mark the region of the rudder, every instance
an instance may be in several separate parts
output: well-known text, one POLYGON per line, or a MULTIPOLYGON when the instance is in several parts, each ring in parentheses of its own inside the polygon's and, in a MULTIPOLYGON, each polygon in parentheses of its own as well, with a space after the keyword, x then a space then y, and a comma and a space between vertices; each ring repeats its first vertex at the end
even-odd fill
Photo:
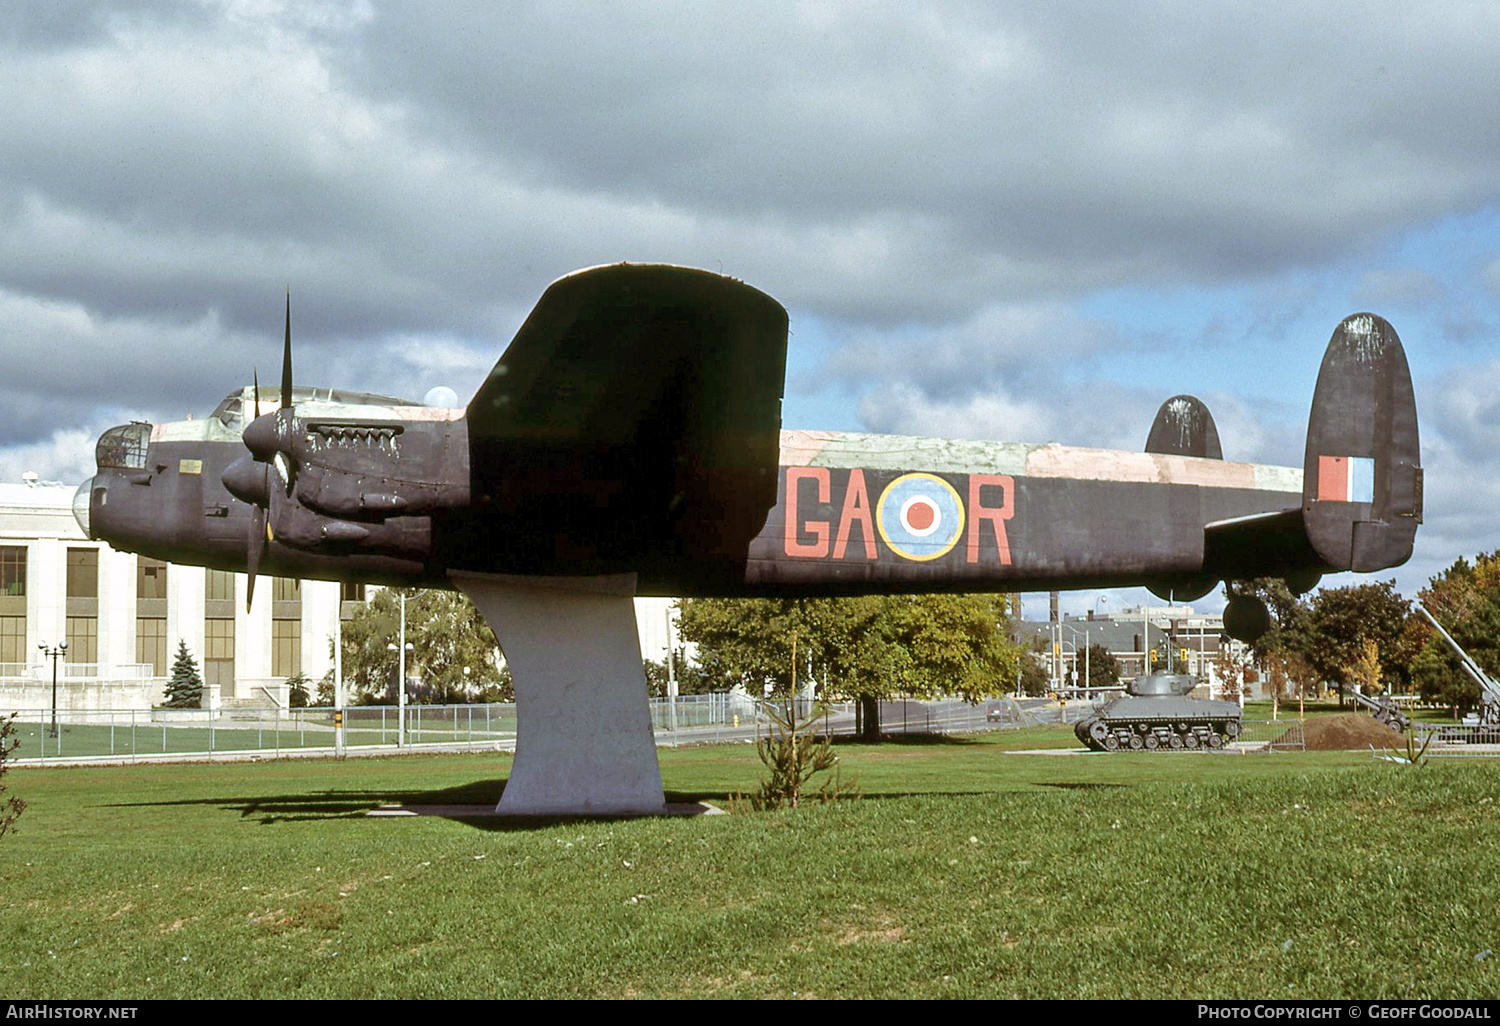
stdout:
POLYGON ((1366 312, 1349 316, 1335 330, 1322 360, 1310 416, 1304 466, 1303 515, 1307 538, 1319 557, 1334 568, 1366 572, 1402 565, 1411 555, 1416 529, 1422 518, 1422 474, 1416 409, 1409 368, 1397 332, 1382 318, 1366 312))

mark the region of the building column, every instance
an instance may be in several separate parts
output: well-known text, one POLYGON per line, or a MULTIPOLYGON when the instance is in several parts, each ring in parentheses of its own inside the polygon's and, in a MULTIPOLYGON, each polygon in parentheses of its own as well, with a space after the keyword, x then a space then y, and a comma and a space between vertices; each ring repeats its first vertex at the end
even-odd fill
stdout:
POLYGON ((235 574, 235 664, 236 698, 265 697, 257 689, 265 687, 274 694, 280 681, 273 680, 271 669, 271 623, 273 579, 263 575, 258 577, 253 604, 247 612, 244 602, 248 586, 248 575, 235 574))
POLYGON ((34 665, 40 665, 42 661, 35 646, 44 643, 55 646, 66 638, 66 543, 58 538, 36 539, 30 546, 28 565, 28 608, 29 658, 34 665))
POLYGON ((331 645, 337 636, 337 624, 340 611, 341 584, 334 582, 304 580, 301 585, 302 606, 301 621, 301 664, 304 675, 309 679, 312 696, 316 699, 316 686, 333 667, 331 645))
POLYGON ((205 613, 206 569, 172 564, 168 571, 167 634, 167 673, 169 677, 181 642, 185 642, 201 671, 205 658, 205 613))
POLYGON ((137 556, 120 552, 101 545, 99 566, 98 649, 99 672, 101 678, 117 678, 116 666, 136 663, 136 616, 137 556))

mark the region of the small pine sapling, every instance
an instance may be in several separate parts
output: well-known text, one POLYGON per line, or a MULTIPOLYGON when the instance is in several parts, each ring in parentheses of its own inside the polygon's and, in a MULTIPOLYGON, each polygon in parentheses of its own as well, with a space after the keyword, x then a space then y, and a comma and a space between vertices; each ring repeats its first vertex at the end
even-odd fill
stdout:
POLYGON ((169 708, 201 708, 203 681, 196 662, 190 653, 184 641, 179 641, 179 650, 174 659, 170 678, 165 688, 164 705, 169 708))

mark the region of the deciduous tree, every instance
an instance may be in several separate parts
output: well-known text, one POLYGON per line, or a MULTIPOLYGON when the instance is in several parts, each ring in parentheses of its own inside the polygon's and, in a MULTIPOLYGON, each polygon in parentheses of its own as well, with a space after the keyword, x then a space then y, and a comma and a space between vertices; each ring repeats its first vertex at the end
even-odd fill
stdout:
MULTIPOLYGON (((0 795, 4 795, 7 789, 3 781, 6 769, 6 761, 20 742, 14 738, 14 715, 0 718, 0 795)), ((14 824, 25 808, 27 803, 14 794, 0 802, 0 836, 14 828, 14 824)))
POLYGON ((860 702, 862 727, 867 734, 879 734, 878 701, 898 695, 956 695, 971 701, 1009 689, 1017 674, 1020 648, 1012 639, 1010 612, 1004 597, 984 595, 897 595, 831 599, 685 600, 681 605, 680 636, 698 645, 698 662, 713 679, 743 685, 752 695, 801 687, 825 674, 832 695, 843 695, 860 702), (797 651, 795 677, 792 665, 794 644, 797 651))
POLYGON ((1092 644, 1087 648, 1088 655, 1084 665, 1087 675, 1086 687, 1112 687, 1118 684, 1120 679, 1120 667, 1117 658, 1101 644, 1092 644))
POLYGON ((1340 690, 1353 681, 1354 670, 1364 656, 1366 641, 1375 642, 1379 664, 1389 678, 1405 681, 1408 667, 1403 661, 1402 637, 1411 603, 1396 592, 1393 580, 1322 590, 1313 599, 1310 620, 1308 659, 1323 679, 1339 686, 1340 690))
MULTIPOLYGON (((413 646, 406 659, 406 673, 411 686, 409 697, 417 701, 443 703, 471 701, 476 695, 493 695, 507 690, 511 678, 504 672, 494 635, 475 606, 462 593, 437 590, 407 589, 405 640, 413 646)), ((381 589, 342 626, 344 679, 352 694, 379 701, 395 701, 399 654, 390 648, 400 638, 400 589, 381 589)))

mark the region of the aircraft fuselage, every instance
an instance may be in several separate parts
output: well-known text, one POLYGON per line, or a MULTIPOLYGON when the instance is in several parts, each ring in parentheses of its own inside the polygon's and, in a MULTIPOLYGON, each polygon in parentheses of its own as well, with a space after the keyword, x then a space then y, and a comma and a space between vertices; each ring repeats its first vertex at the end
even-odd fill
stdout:
MULTIPOLYGON (((1008 590, 1150 584, 1212 572, 1205 564, 1204 525, 1301 503, 1303 473, 1298 469, 1144 452, 828 432, 782 431, 775 502, 737 558, 712 564, 667 553, 652 561, 606 552, 589 567, 637 572, 640 594, 687 595, 853 594, 886 591, 1008 590)), ((359 488, 339 488, 305 456, 291 495, 307 495, 276 516, 260 570, 274 575, 446 587, 448 571, 569 575, 579 565, 565 537, 553 533, 547 546, 508 544, 503 529, 486 531, 491 544, 474 544, 474 519, 500 523, 525 511, 401 507, 400 484, 365 475, 385 507, 361 504, 359 488), (338 535, 320 541, 319 524, 345 523, 385 539, 383 552, 338 535), (286 543, 299 515, 311 526, 286 543), (548 546, 560 556, 554 563, 536 555, 548 546)), ((89 533, 147 556, 243 572, 253 507, 230 494, 220 479, 246 450, 232 426, 218 439, 211 419, 152 426, 141 467, 105 467, 87 484, 89 533)), ((408 424, 400 437, 410 439, 415 427, 441 426, 455 446, 463 442, 462 419, 428 417, 408 424)), ((448 489, 467 500, 467 483, 453 482, 448 489)), ((391 408, 386 419, 394 425, 409 408, 391 408)), ((547 524, 532 523, 531 534, 547 537, 547 524)))

